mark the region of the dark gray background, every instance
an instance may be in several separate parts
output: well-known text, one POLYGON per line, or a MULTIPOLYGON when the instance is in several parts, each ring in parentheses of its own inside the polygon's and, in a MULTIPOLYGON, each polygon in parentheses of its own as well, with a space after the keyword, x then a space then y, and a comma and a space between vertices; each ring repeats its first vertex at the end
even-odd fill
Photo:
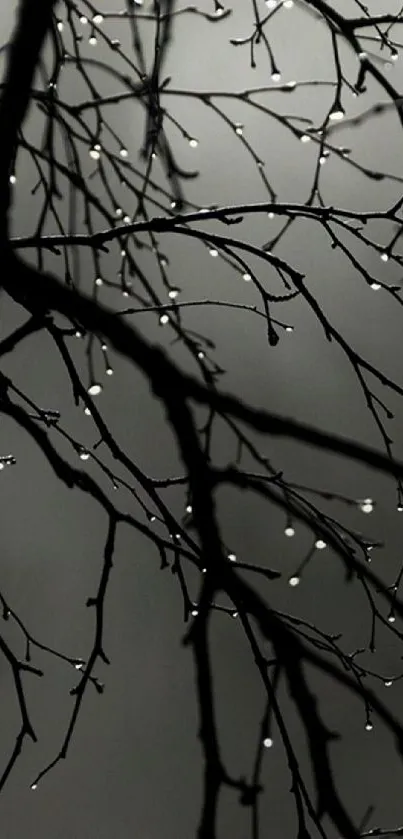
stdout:
MULTIPOLYGON (((45 839, 125 837, 179 839, 195 836, 201 800, 202 768, 191 654, 180 643, 184 633, 180 592, 169 570, 161 574, 155 548, 123 527, 118 538, 115 566, 108 595, 105 646, 113 664, 97 672, 107 685, 102 697, 88 690, 69 755, 32 793, 29 782, 58 750, 68 721, 74 672, 38 655, 35 661, 46 668, 45 679, 27 678, 27 694, 39 745, 27 744, 0 800, 0 822, 3 836, 13 839, 32 833, 45 839)), ((17 466, 1 474, 2 589, 34 634, 73 655, 86 656, 92 640, 92 615, 85 607, 86 598, 95 592, 106 531, 104 516, 92 502, 63 488, 31 441, 7 419, 1 419, 1 449, 17 456, 17 466)), ((209 307, 186 310, 186 323, 217 341, 217 359, 228 371, 223 385, 251 402, 380 447, 380 441, 352 371, 338 349, 326 343, 320 327, 302 302, 296 301, 274 312, 296 326, 274 349, 268 347, 263 322, 250 313, 209 307)), ((294 540, 285 540, 283 517, 238 492, 219 496, 224 538, 239 557, 284 569, 284 579, 266 588, 277 605, 316 620, 327 631, 343 631, 346 651, 368 642, 370 619, 367 605, 357 585, 346 587, 339 561, 326 550, 317 555, 298 589, 292 591, 285 582, 309 545, 310 536, 300 527, 294 540)), ((306 274, 308 284, 333 322, 361 353, 401 382, 401 311, 381 292, 371 292, 314 225, 300 221, 277 251, 306 274)), ((401 769, 390 738, 377 725, 366 733, 364 711, 330 683, 315 676, 311 682, 319 688, 325 720, 342 731, 343 739, 333 749, 336 777, 357 821, 370 803, 377 804, 373 822, 391 825, 402 820, 401 769)), ((401 560, 401 526, 393 483, 359 466, 285 442, 258 441, 287 477, 360 498, 372 496, 378 503, 371 517, 333 505, 345 521, 387 541, 372 559, 381 577, 391 582, 401 560)), ((247 49, 229 47, 228 38, 249 34, 253 17, 249 3, 242 3, 228 20, 214 26, 190 14, 178 19, 167 68, 175 88, 237 90, 270 82, 268 63, 262 50, 256 71, 249 69, 247 49)), ((178 160, 201 171, 200 180, 189 184, 187 195, 199 204, 251 202, 267 199, 255 166, 230 129, 193 99, 172 98, 172 112, 201 143, 193 150, 177 135, 178 160)), ((250 772, 265 697, 237 622, 220 613, 214 623, 214 662, 223 753, 233 774, 250 772)), ((163 476, 182 472, 171 433, 143 378, 125 362, 114 360, 115 375, 108 380, 98 402, 117 439, 149 475, 163 476)), ((229 116, 245 124, 245 134, 254 145, 281 200, 306 201, 316 160, 313 145, 298 144, 280 126, 233 100, 222 107, 229 116)), ((95 442, 88 420, 73 407, 65 374, 44 337, 28 340, 2 368, 43 407, 60 408, 65 426, 85 444, 95 442)), ((254 292, 220 260, 211 259, 201 244, 168 234, 161 244, 170 259, 170 276, 183 291, 182 299, 209 298, 257 304, 254 292)), ((284 79, 334 79, 327 29, 297 6, 281 14, 270 35, 284 79)), ((403 133, 392 111, 353 132, 340 127, 340 142, 353 147, 355 158, 373 168, 402 175, 403 133)), ((331 158, 323 170, 323 196, 328 203, 360 209, 386 207, 401 194, 400 184, 370 182, 352 168, 331 158)), ((276 729, 265 759, 266 792, 262 805, 263 828, 287 839, 295 835, 295 819, 286 762, 276 729)), ((331 101, 330 89, 303 89, 288 97, 268 93, 262 100, 284 113, 300 113, 320 120, 331 101)), ((33 179, 27 160, 21 157, 14 224, 15 235, 32 231, 39 203, 28 194, 33 179)), ((18 716, 8 667, 0 663, 2 706, 0 748, 3 763, 14 742, 18 716)), ((135 160, 144 121, 139 106, 126 104, 107 113, 135 160)), ((247 813, 225 792, 220 813, 220 836, 243 839, 250 835, 247 813)), ((366 663, 386 675, 400 672, 400 652, 388 635, 380 636, 376 660, 366 663)), ((250 218, 233 234, 258 243, 268 240, 277 223, 258 215, 250 218)), ((346 114, 351 117, 384 96, 373 86, 359 101, 345 93, 346 114)), ((289 705, 286 715, 302 766, 307 765, 305 739, 289 705)), ((366 266, 382 278, 400 282, 398 270, 366 255, 366 266)), ((167 347, 170 336, 159 327, 155 315, 135 324, 167 347)), ((400 403, 390 397, 387 404, 398 412, 391 428, 398 455, 403 456, 400 403)), ((7 40, 18 4, 7 0, 0 16, 2 40, 7 40)), ((235 455, 234 442, 218 430, 215 447, 221 463, 235 455)), ((3 300, 0 314, 2 335, 10 330, 16 315, 3 300)), ((73 103, 78 95, 77 79, 71 71, 62 94, 73 103)), ((390 690, 390 706, 401 712, 401 682, 390 690)), ((370 11, 391 11, 400 4, 370 3, 370 11)), ((403 83, 400 60, 390 72, 397 87, 403 83)), ((119 89, 103 75, 98 77, 103 93, 119 89)), ((358 14, 353 2, 337 4, 345 14, 358 14)), ((83 285, 87 287, 92 268, 84 257, 83 285)), ((152 260, 145 255, 143 265, 159 282, 152 260)), ((108 23, 109 31, 125 40, 123 27, 108 23)), ((346 65, 354 81, 355 61, 346 53, 346 65)), ((113 10, 113 1, 99 0, 99 10, 113 10)), ((121 305, 118 295, 104 294, 105 302, 121 305)), ((179 513, 182 500, 172 493, 173 509, 179 513)), ((379 226, 376 237, 386 242, 388 233, 379 226)), ((122 495, 121 507, 130 509, 131 499, 122 495)), ((112 276, 116 269, 113 254, 108 263, 112 276)), ((173 356, 183 362, 184 356, 174 347, 173 356)), ((19 635, 8 630, 18 649, 19 635)), ((148 48, 151 57, 152 33, 149 27, 148 48)), ((35 114, 29 128, 37 131, 35 114)))

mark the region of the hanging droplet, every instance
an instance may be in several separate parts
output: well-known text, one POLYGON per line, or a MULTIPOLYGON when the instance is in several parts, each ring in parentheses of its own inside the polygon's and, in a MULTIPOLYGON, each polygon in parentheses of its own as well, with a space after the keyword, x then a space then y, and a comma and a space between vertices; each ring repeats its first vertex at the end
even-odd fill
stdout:
POLYGON ((371 498, 367 498, 360 502, 359 503, 359 507, 361 511, 367 514, 371 513, 373 511, 374 507, 373 501, 371 498))
POLYGON ((236 611, 232 612, 232 616, 233 618, 237 618, 238 617, 238 613, 239 612, 236 611))
POLYGON ((382 252, 380 256, 380 258, 383 262, 387 262, 389 260, 389 256, 387 252, 382 252))
POLYGON ((106 372, 106 375, 111 376, 112 376, 114 371, 113 370, 111 367, 108 367, 105 372, 106 372))
POLYGON ((15 184, 17 179, 15 175, 13 174, 11 174, 9 178, 9 182, 12 186, 13 185, 15 184))
POLYGON ((99 149, 94 146, 89 151, 89 155, 92 159, 97 161, 98 160, 100 159, 100 153, 99 149))
POLYGON ((236 562, 237 556, 236 558, 236 554, 231 552, 231 553, 228 554, 228 560, 232 562, 236 562))
POLYGON ((284 531, 285 536, 289 537, 293 537, 295 534, 295 529, 291 526, 287 526, 284 531))
POLYGON ((176 298, 179 294, 179 289, 177 288, 171 288, 168 293, 168 297, 171 299, 176 299, 176 298))
POLYGON ((59 20, 57 22, 57 30, 60 32, 62 32, 64 28, 64 26, 63 21, 59 20))
POLYGON ((321 539, 319 539, 315 542, 315 546, 318 550, 322 550, 327 547, 327 545, 325 541, 321 539))
POLYGON ((191 615, 195 617, 198 615, 198 611, 197 609, 193 609, 191 612, 191 615))
POLYGON ((345 115, 345 113, 344 109, 339 106, 337 106, 330 112, 329 116, 330 120, 335 121, 339 121, 343 119, 345 115))
POLYGON ((89 459, 90 455, 88 451, 84 449, 83 448, 80 452, 79 456, 82 461, 86 461, 89 459))
POLYGON ((300 141, 303 143, 307 143, 311 141, 311 137, 307 134, 302 134, 300 137, 300 141))
POLYGON ((252 280, 252 276, 250 273, 246 272, 242 275, 244 281, 246 282, 250 282, 252 280))
POLYGON ((204 359, 205 355, 206 354, 202 351, 199 351, 197 354, 198 359, 200 360, 204 359))
POLYGON ((270 737, 265 737, 263 741, 263 746, 266 748, 271 748, 273 745, 273 739, 270 737))
POLYGON ((268 218, 272 220, 273 218, 274 220, 275 214, 273 212, 268 212, 268 218))
POLYGON ((87 405, 84 409, 84 411, 85 415, 90 416, 91 416, 91 411, 87 405))
POLYGON ((191 504, 188 504, 185 509, 188 514, 191 514, 192 513, 192 509, 193 509, 191 504))
POLYGON ((128 150, 124 147, 122 147, 119 152, 120 156, 123 158, 127 158, 129 153, 128 154, 128 150))
POLYGON ((273 82, 277 83, 281 81, 281 75, 279 71, 273 71, 271 75, 271 78, 273 82))
POLYGON ((94 24, 99 25, 103 23, 104 18, 102 14, 98 13, 93 16, 92 21, 94 24))
POLYGON ((97 43, 97 39, 95 35, 91 35, 89 38, 88 42, 91 46, 95 46, 97 43))
POLYGON ((160 316, 159 321, 161 325, 166 325, 169 321, 169 316, 166 314, 164 314, 160 316))
POLYGON ((195 138, 190 138, 189 141, 189 146, 192 148, 197 148, 199 144, 199 141, 195 138))
POLYGON ((218 0, 214 0, 215 5, 215 9, 214 13, 216 17, 222 17, 224 14, 225 10, 223 6, 218 0))
POLYGON ((372 731, 373 729, 373 724, 369 721, 368 721, 365 726, 366 731, 372 731))
POLYGON ((285 327, 285 331, 289 333, 293 332, 294 330, 293 326, 289 325, 288 325, 285 327))
POLYGON ((95 285, 97 286, 101 286, 103 285, 103 281, 102 277, 98 276, 95 280, 95 285))
POLYGON ((390 614, 388 617, 388 622, 393 623, 394 623, 396 619, 394 614, 390 614))
POLYGON ((81 15, 79 19, 80 23, 83 25, 89 24, 88 23, 88 19, 85 15, 81 15))
POLYGON ((218 255, 218 250, 216 248, 212 247, 210 249, 209 247, 209 252, 212 257, 217 257, 218 255))
POLYGON ((126 224, 130 224, 131 222, 131 217, 129 215, 125 215, 123 218, 123 222, 126 224))
POLYGON ((386 687, 391 687, 393 683, 393 681, 391 680, 385 680, 384 685, 386 687))
POLYGON ((238 136, 242 136, 243 134, 244 126, 240 123, 236 123, 235 126, 235 132, 238 136))
POLYGON ((376 282, 372 282, 370 285, 371 289, 375 291, 377 291, 381 288, 381 284, 376 282))
POLYGON ((98 395, 101 393, 102 389, 102 385, 94 382, 89 386, 88 391, 87 391, 89 395, 94 396, 98 395))
POLYGON ((299 585, 300 581, 300 578, 297 576, 293 576, 289 578, 288 582, 291 587, 295 587, 299 585))
POLYGON ((398 512, 403 512, 403 506, 402 504, 398 504, 397 509, 398 512))
POLYGON ((36 784, 38 783, 33 783, 32 785, 31 783, 30 789, 32 790, 36 790, 38 785, 36 784))

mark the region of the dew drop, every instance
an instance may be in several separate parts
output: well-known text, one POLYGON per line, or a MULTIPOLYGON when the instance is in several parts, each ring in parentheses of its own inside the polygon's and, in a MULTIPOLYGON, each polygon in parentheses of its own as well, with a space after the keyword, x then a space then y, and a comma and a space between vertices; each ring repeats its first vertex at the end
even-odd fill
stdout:
POLYGON ((318 539, 315 543, 315 547, 319 550, 323 550, 327 545, 325 541, 321 539, 318 539))
POLYGON ((343 109, 339 107, 333 110, 329 115, 330 120, 335 121, 339 121, 343 119, 345 115, 345 113, 343 109))
POLYGON ((291 577, 290 577, 288 582, 291 587, 295 587, 299 585, 300 582, 300 578, 297 576, 293 576, 291 577))
POLYGON ((365 499, 359 503, 359 507, 362 512, 368 514, 372 512, 374 508, 373 500, 371 498, 367 498, 365 499))
POLYGON ((93 382, 89 387, 87 392, 92 396, 95 396, 100 394, 102 390, 102 388, 101 384, 93 382))

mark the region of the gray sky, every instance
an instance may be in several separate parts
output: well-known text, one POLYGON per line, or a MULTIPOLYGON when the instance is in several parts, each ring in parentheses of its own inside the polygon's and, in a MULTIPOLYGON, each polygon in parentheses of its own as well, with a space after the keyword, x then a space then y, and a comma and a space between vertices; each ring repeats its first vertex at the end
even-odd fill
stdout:
MULTIPOLYGON (((105 646, 112 666, 96 668, 106 690, 102 696, 89 689, 67 758, 32 792, 29 783, 59 750, 69 717, 75 672, 38 653, 34 662, 47 670, 44 679, 26 678, 27 694, 39 744, 28 743, 0 799, 0 826, 7 839, 33 834, 44 839, 135 837, 139 839, 186 839, 195 836, 201 801, 202 768, 192 655, 181 644, 184 633, 180 592, 171 571, 160 572, 157 551, 145 539, 121 527, 106 608, 105 646)), ((95 504, 61 486, 33 443, 8 418, 2 418, 1 448, 17 457, 17 465, 1 475, 2 590, 35 636, 72 655, 87 657, 94 625, 84 602, 96 590, 107 523, 95 504)), ((228 371, 222 385, 254 403, 378 447, 382 445, 351 370, 339 350, 325 341, 321 328, 302 302, 277 308, 276 315, 293 323, 293 333, 282 332, 277 348, 268 347, 264 322, 249 312, 206 306, 187 309, 186 324, 217 343, 216 359, 228 371)), ((224 538, 240 559, 281 569, 284 578, 262 587, 278 606, 317 622, 326 632, 343 632, 347 652, 367 643, 371 617, 358 584, 346 585, 339 560, 328 551, 319 552, 295 591, 286 582, 309 546, 310 536, 301 526, 292 540, 284 538, 285 517, 240 493, 229 490, 218 497, 224 538)), ((321 230, 301 220, 275 251, 301 270, 329 317, 356 349, 401 382, 401 310, 382 294, 369 289, 338 252, 331 251, 321 230)), ((401 769, 391 741, 379 724, 367 733, 363 708, 325 679, 311 677, 319 689, 327 724, 340 729, 343 739, 332 748, 336 777, 354 818, 360 820, 369 804, 376 805, 373 824, 401 823, 401 769)), ((373 563, 381 578, 391 583, 401 560, 401 526, 393 482, 357 466, 289 442, 258 441, 288 478, 358 498, 373 497, 378 503, 371 517, 335 504, 330 510, 352 526, 387 541, 384 549, 374 553, 373 563)), ((175 141, 180 165, 201 170, 200 178, 186 185, 188 198, 200 205, 263 201, 268 199, 258 171, 239 138, 211 110, 189 97, 166 97, 172 113, 200 143, 194 150, 177 133, 175 141)), ((255 71, 250 70, 247 48, 229 46, 228 40, 251 32, 252 14, 247 2, 223 23, 212 25, 190 14, 178 19, 166 70, 175 89, 234 90, 268 84, 268 63, 261 49, 255 71)), ((218 714, 224 757, 233 775, 250 774, 265 696, 237 621, 218 613, 213 623, 213 651, 218 714)), ((161 477, 183 472, 172 436, 146 382, 136 370, 112 356, 114 371, 97 402, 117 439, 149 475, 161 477)), ((271 119, 234 100, 222 106, 229 118, 244 124, 244 134, 263 161, 280 200, 301 202, 307 199, 315 163, 314 144, 300 144, 271 119)), ((88 420, 74 407, 64 371, 45 338, 35 336, 4 362, 4 371, 43 407, 60 409, 65 427, 89 446, 96 441, 88 420)), ((254 289, 198 243, 167 234, 160 247, 169 258, 169 273, 184 299, 219 299, 252 305, 258 302, 254 289)), ((271 36, 283 80, 320 78, 334 81, 327 32, 297 5, 281 14, 271 36)), ((390 111, 354 132, 341 127, 337 139, 354 150, 354 158, 369 167, 401 175, 402 129, 390 111)), ((401 195, 401 184, 370 182, 353 168, 331 157, 323 171, 324 201, 361 210, 388 206, 401 195)), ((278 732, 273 728, 273 746, 265 755, 262 831, 290 839, 295 836, 295 815, 286 763, 278 732)), ((259 100, 282 112, 321 118, 332 99, 328 88, 306 88, 281 99, 278 93, 259 100)), ((33 179, 27 161, 21 158, 14 224, 15 236, 34 230, 39 200, 29 194, 33 179)), ((107 113, 135 163, 143 125, 138 105, 124 103, 107 113)), ((3 661, 0 666, 2 694, 1 754, 9 755, 19 721, 9 673, 3 661)), ((224 792, 219 836, 243 839, 251 835, 247 810, 238 807, 236 795, 224 792)), ((386 675, 400 673, 400 651, 387 633, 380 635, 377 654, 364 663, 386 675)), ((233 234, 257 243, 269 240, 278 223, 264 216, 250 217, 233 234)), ((302 767, 308 766, 303 732, 281 688, 288 723, 302 767)), ((347 118, 385 97, 372 87, 360 100, 345 96, 347 118)), ((385 281, 400 282, 399 270, 367 256, 366 268, 385 281)), ((159 327, 156 316, 134 324, 168 348, 171 335, 159 327)), ((220 428, 214 445, 220 463, 235 457, 235 445, 220 428)), ((400 403, 388 397, 388 406, 397 413, 393 426, 396 455, 403 456, 400 403)), ((8 0, 0 18, 3 41, 12 27, 16 3, 8 0)), ((15 312, 2 300, 0 318, 3 336, 15 324, 15 312)), ((73 104, 80 91, 72 71, 62 95, 73 104)), ((390 691, 390 707, 399 714, 403 690, 399 681, 390 691)), ((105 75, 95 74, 103 93, 119 90, 105 75)), ((153 280, 156 271, 149 255, 139 255, 140 263, 153 280)), ((83 258, 83 286, 87 289, 93 266, 83 258)), ((389 74, 398 88, 403 82, 399 61, 389 74)), ((116 277, 117 262, 114 254, 105 261, 105 271, 116 277)), ((11 626, 7 635, 23 653, 20 636, 11 626)), ((179 514, 182 498, 171 491, 172 508, 179 514)), ((124 39, 123 27, 108 23, 112 35, 124 39)), ((117 0, 98 2, 100 11, 112 10, 117 0)), ((117 294, 105 292, 104 302, 116 304, 117 294)), ((386 242, 387 233, 379 226, 374 237, 386 242)), ((185 357, 173 346, 172 355, 183 363, 185 357)), ((34 135, 38 124, 35 115, 28 128, 34 135)), ((341 1, 337 5, 346 14, 352 5, 341 1)), ((346 66, 354 79, 353 62, 347 56, 346 66)), ((145 39, 150 61, 152 38, 145 39)))

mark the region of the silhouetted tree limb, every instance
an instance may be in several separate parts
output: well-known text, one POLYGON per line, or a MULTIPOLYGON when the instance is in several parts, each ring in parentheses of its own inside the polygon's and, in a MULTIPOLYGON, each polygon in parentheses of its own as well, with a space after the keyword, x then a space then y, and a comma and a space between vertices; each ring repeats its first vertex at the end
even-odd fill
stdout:
MULTIPOLYGON (((310 501, 308 496, 354 504, 365 514, 373 510, 373 499, 354 499, 316 487, 294 484, 258 450, 253 434, 287 438, 355 461, 393 477, 397 487, 398 509, 403 509, 403 464, 394 457, 392 438, 384 422, 394 416, 375 388, 380 385, 396 397, 403 397, 403 386, 361 355, 334 325, 300 268, 274 251, 299 219, 309 220, 346 259, 365 289, 387 293, 395 306, 402 306, 401 287, 385 282, 366 267, 354 245, 400 268, 401 198, 386 210, 358 211, 326 205, 322 197, 321 170, 331 154, 369 180, 402 183, 402 177, 366 167, 333 141, 334 124, 346 115, 342 99, 347 89, 359 96, 372 78, 382 89, 403 121, 401 95, 366 49, 363 32, 370 30, 377 46, 395 58, 398 50, 391 27, 403 23, 403 13, 371 15, 360 3, 361 16, 345 17, 323 0, 306 0, 300 5, 318 17, 326 28, 335 81, 317 79, 279 84, 280 74, 269 35, 271 21, 287 4, 267 2, 268 12, 261 18, 256 0, 251 0, 252 35, 229 41, 234 48, 248 47, 253 68, 256 49, 264 48, 273 84, 239 91, 176 89, 162 71, 173 39, 176 16, 193 13, 213 25, 228 18, 231 10, 214 0, 211 13, 191 7, 176 8, 173 0, 155 0, 149 13, 128 4, 118 17, 131 33, 130 55, 103 25, 117 13, 102 13, 88 0, 20 1, 0 99, 0 240, 2 291, 26 320, 0 341, 0 358, 15 351, 36 332, 43 332, 62 363, 73 402, 88 414, 99 437, 90 450, 71 434, 57 409, 40 407, 31 394, 28 381, 21 385, 0 374, 0 410, 33 439, 60 482, 91 497, 106 514, 107 531, 97 590, 86 602, 94 613, 94 640, 86 659, 68 655, 35 638, 2 592, 3 619, 15 621, 26 643, 26 661, 22 663, 0 635, 0 649, 12 672, 22 724, 0 780, 1 789, 15 764, 27 735, 35 740, 24 692, 23 673, 42 674, 29 660, 35 647, 56 656, 79 672, 79 682, 72 688, 73 710, 59 753, 36 776, 32 788, 66 756, 88 685, 103 693, 103 684, 95 673, 98 662, 110 663, 104 647, 104 612, 118 525, 126 523, 154 543, 163 569, 170 567, 180 586, 185 621, 191 621, 184 642, 193 648, 204 764, 204 792, 198 839, 215 839, 221 788, 227 785, 251 812, 252 839, 260 839, 258 800, 262 793, 263 749, 272 747, 269 724, 274 719, 286 754, 296 811, 298 839, 328 835, 321 818, 326 815, 344 837, 400 835, 403 828, 362 830, 348 811, 334 777, 330 744, 335 735, 326 724, 322 699, 314 693, 307 665, 330 678, 363 705, 367 730, 375 713, 395 738, 396 750, 403 755, 403 724, 367 683, 391 685, 401 674, 388 679, 344 650, 340 637, 276 607, 276 588, 282 571, 239 560, 225 544, 217 504, 217 490, 227 484, 260 497, 270 509, 279 507, 286 515, 286 536, 294 535, 293 522, 300 521, 309 529, 314 542, 288 583, 295 586, 317 550, 330 549, 343 561, 348 580, 357 580, 366 597, 371 624, 368 651, 375 651, 375 631, 379 624, 401 642, 403 635, 394 618, 403 618, 403 604, 398 596, 403 567, 390 587, 369 567, 369 550, 377 545, 310 501), (247 403, 219 386, 224 371, 214 358, 214 342, 186 326, 186 307, 214 305, 252 310, 265 319, 270 353, 291 325, 272 316, 272 308, 300 298, 323 329, 324 337, 342 350, 351 367, 383 446, 383 452, 247 403), (264 706, 251 781, 233 776, 222 760, 209 631, 214 610, 236 618, 246 637, 264 690, 264 706), (95 348, 102 352, 107 376, 113 374, 108 353, 112 349, 143 373, 164 412, 185 473, 178 477, 149 477, 115 439, 94 400, 102 389, 95 375, 95 348), (239 142, 252 161, 269 201, 203 208, 187 200, 185 184, 199 173, 183 165, 166 126, 174 127, 193 149, 199 142, 175 117, 168 104, 178 97, 188 98, 212 113, 239 142), (232 98, 273 121, 298 143, 312 142, 316 156, 312 185, 306 203, 280 202, 262 161, 240 124, 227 115, 221 101, 232 98), (194 243, 221 260, 260 296, 261 308, 219 300, 178 301, 180 290, 170 279, 169 264, 159 240, 172 234, 194 243), (35 230, 27 236, 10 235, 19 154, 28 154, 43 202, 35 230), (322 124, 316 125, 304 115, 285 115, 252 97, 274 91, 287 97, 303 86, 321 87, 332 95, 322 124), (139 165, 129 162, 129 152, 107 115, 107 106, 134 101, 146 115, 139 165), (304 729, 314 777, 315 801, 303 775, 278 696, 279 677, 285 678, 291 700, 304 729), (197 374, 179 367, 167 352, 124 318, 154 312, 182 345, 197 374), (231 234, 246 217, 265 213, 285 222, 271 241, 259 245, 231 234), (237 448, 236 462, 218 468, 213 457, 212 436, 216 421, 223 421, 237 448), (67 103, 59 97, 59 79, 68 65, 73 63, 87 91, 82 102, 67 103), (125 72, 82 53, 80 27, 90 26, 89 44, 101 44, 124 63, 125 72), (64 438, 72 457, 95 463, 101 477, 95 478, 60 455, 52 439, 64 438), (84 339, 89 384, 85 386, 69 344, 76 338, 84 339), (102 69, 123 87, 115 95, 103 95, 90 72, 102 69), (104 285, 132 299, 125 309, 107 307, 98 298, 104 285), (179 518, 164 499, 164 489, 175 486, 185 494, 185 514, 179 518), (28 113, 31 102, 44 122, 42 144, 30 140, 28 113), (358 61, 355 83, 348 81, 339 48, 343 41, 358 61), (109 489, 122 487, 139 510, 137 517, 110 499, 109 489), (118 247, 118 281, 103 275, 101 257, 118 247), (124 183, 136 205, 129 215, 117 200, 114 178, 124 183), (146 54, 139 27, 140 20, 154 29, 152 56, 146 54), (192 597, 186 571, 189 564, 200 572, 200 596, 192 597), (373 237, 371 222, 383 222, 392 233, 386 246, 373 237), (138 256, 142 250, 153 258, 159 283, 144 271, 138 256), (79 249, 88 255, 95 278, 82 277, 79 249), (48 269, 46 253, 59 257, 63 281, 48 269), (248 581, 265 577, 270 585, 268 597, 248 581), (158 155, 165 181, 163 187, 155 173, 154 161, 158 155), (67 223, 56 203, 67 194, 67 223), (89 178, 82 158, 85 153, 96 167, 89 178), (201 406, 208 415, 200 428, 196 416, 201 406), (262 654, 261 640, 268 642, 273 657, 262 654), (245 451, 260 471, 241 462, 245 451), (83 210, 84 223, 77 225, 77 203, 83 210), (25 251, 36 253, 36 264, 28 263, 25 251), (102 199, 93 186, 93 177, 102 191, 102 199), (224 593, 231 606, 219 602, 224 593)), ((352 127, 363 124, 386 105, 352 118, 352 127)), ((0 457, 0 466, 15 464, 14 456, 0 457)))

